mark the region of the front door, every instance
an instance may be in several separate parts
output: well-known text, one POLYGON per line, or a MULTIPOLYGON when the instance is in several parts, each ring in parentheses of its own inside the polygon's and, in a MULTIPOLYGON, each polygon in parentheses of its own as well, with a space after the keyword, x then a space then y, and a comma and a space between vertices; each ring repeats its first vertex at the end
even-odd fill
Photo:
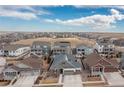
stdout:
POLYGON ((100 72, 103 72, 103 68, 100 68, 100 72))

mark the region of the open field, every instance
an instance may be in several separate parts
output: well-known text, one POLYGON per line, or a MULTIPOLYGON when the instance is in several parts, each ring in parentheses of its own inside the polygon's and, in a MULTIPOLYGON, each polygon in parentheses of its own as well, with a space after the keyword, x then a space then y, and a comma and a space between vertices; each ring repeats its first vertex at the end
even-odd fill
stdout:
POLYGON ((81 40, 77 38, 59 38, 55 39, 51 38, 37 38, 35 39, 27 39, 18 41, 13 43, 14 44, 23 44, 30 45, 35 41, 44 41, 51 42, 53 45, 53 42, 60 41, 67 41, 71 42, 72 47, 75 47, 75 45, 82 44, 89 46, 91 46, 95 44, 95 41, 90 39, 84 38, 81 39, 81 40))

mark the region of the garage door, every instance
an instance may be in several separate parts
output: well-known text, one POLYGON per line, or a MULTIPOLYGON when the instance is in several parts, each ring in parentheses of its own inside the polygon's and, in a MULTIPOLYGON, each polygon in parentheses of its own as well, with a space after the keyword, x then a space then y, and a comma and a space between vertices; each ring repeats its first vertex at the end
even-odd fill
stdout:
POLYGON ((74 74, 74 70, 66 70, 65 72, 64 70, 64 75, 73 75, 74 74))

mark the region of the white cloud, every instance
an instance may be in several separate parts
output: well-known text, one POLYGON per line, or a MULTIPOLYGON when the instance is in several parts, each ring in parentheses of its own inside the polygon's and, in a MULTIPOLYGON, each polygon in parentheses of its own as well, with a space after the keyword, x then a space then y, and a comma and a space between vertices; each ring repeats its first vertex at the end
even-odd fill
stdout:
POLYGON ((90 16, 83 17, 75 19, 64 20, 56 19, 52 20, 50 19, 44 20, 47 22, 60 24, 67 25, 71 25, 80 26, 84 25, 92 27, 94 29, 102 29, 100 28, 105 29, 116 27, 114 26, 116 25, 112 25, 116 23, 116 21, 121 20, 123 20, 124 19, 124 15, 119 12, 119 11, 115 9, 111 9, 111 11, 110 9, 111 15, 103 15, 97 14, 90 16))
POLYGON ((124 7, 123 5, 74 5, 75 8, 87 8, 85 7, 90 8, 101 8, 99 7, 106 8, 111 8, 122 9, 123 11, 124 7))
POLYGON ((50 14, 49 12, 42 10, 37 10, 30 6, 0 6, 0 16, 6 17, 10 17, 23 19, 26 20, 36 19, 39 17, 36 15, 50 14), (21 10, 26 10, 22 12, 21 10))

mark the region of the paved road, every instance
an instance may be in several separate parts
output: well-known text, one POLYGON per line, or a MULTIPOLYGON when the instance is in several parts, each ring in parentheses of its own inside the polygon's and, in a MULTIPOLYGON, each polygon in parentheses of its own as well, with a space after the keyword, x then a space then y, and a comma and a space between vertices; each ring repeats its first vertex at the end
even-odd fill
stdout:
POLYGON ((14 87, 31 87, 34 83, 35 79, 36 81, 37 76, 21 76, 15 83, 13 86, 14 87))
POLYGON ((64 85, 62 86, 67 87, 82 87, 82 83, 81 76, 79 75, 65 75, 64 78, 64 85))

